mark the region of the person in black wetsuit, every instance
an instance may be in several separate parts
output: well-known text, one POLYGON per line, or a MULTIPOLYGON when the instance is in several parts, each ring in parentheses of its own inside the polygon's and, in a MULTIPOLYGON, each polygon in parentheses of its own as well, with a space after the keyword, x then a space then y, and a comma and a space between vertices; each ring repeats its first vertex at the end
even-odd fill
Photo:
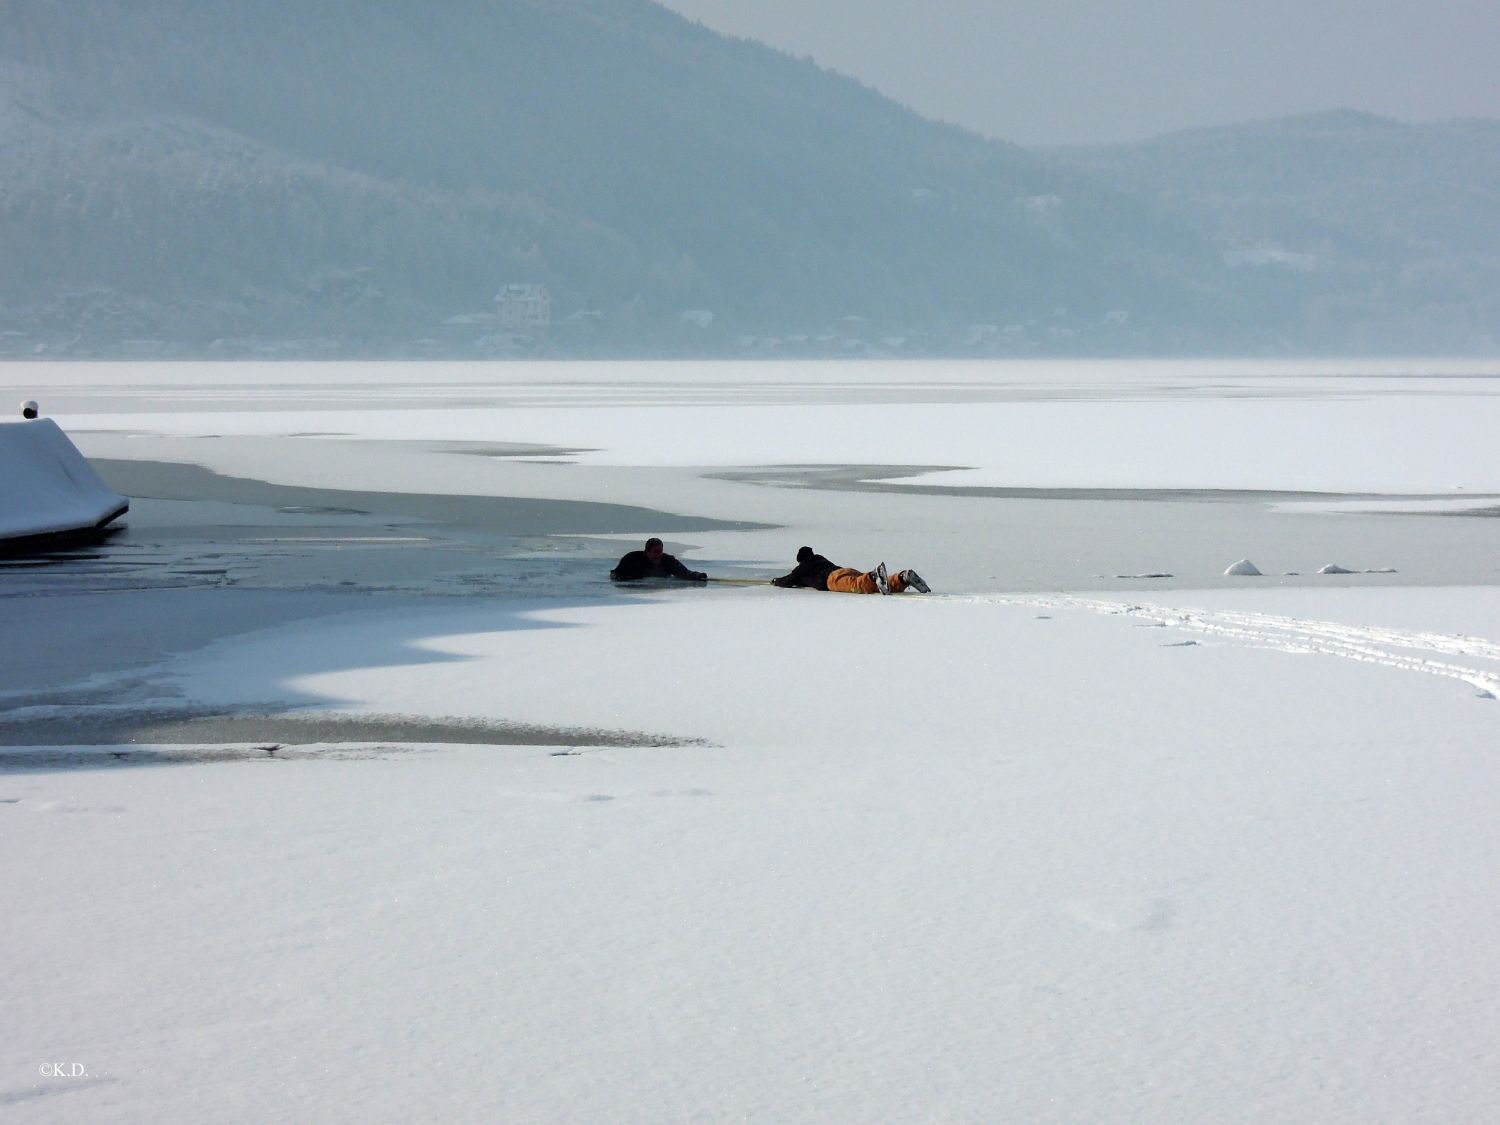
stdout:
POLYGON ((930 588, 915 571, 907 569, 887 577, 885 564, 881 563, 874 571, 866 572, 837 565, 807 546, 802 546, 797 553, 797 566, 788 574, 772 580, 772 585, 784 588, 808 588, 828 591, 870 594, 879 593, 899 593, 910 589, 929 594, 930 588))
POLYGON ((664 546, 661 539, 653 537, 647 540, 643 550, 629 552, 622 557, 615 568, 610 571, 610 578, 615 581, 631 581, 647 578, 674 578, 688 581, 707 582, 707 573, 688 570, 676 557, 664 553, 664 546))
POLYGON ((797 553, 797 566, 787 574, 772 580, 772 585, 784 588, 808 588, 820 590, 828 590, 827 580, 831 573, 843 569, 808 546, 802 546, 797 553))

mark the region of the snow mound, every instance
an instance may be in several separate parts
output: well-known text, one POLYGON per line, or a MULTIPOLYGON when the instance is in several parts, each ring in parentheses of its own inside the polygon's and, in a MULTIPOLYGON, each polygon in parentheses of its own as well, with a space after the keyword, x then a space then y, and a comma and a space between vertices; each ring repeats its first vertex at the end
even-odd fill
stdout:
POLYGON ((0 423, 0 547, 16 545, 17 541, 44 536, 63 535, 97 529, 129 509, 127 499, 108 488, 64 432, 50 419, 0 423))
POLYGON ((1317 573, 1321 575, 1345 575, 1355 573, 1354 571, 1335 564, 1330 563, 1320 568, 1317 573))
POLYGON ((1227 576, 1261 576, 1262 572, 1249 559, 1241 559, 1228 567, 1223 573, 1227 576))

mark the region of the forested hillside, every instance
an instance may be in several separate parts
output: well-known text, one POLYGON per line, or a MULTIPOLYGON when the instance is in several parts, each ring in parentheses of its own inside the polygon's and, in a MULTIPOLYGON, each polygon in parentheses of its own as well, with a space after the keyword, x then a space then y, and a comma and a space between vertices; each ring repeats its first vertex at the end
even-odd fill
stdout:
POLYGON ((1279 318, 1289 339, 1324 350, 1395 352, 1418 350, 1500 351, 1500 121, 1479 120, 1414 125, 1342 110, 1241 126, 1189 131, 1134 145, 1064 150, 1056 154, 1070 167, 1097 173, 1141 193, 1219 243, 1244 295, 1265 305, 1285 293, 1279 318))
POLYGON ((855 82, 751 43, 724 39, 645 0, 449 0, 313 0, 294 6, 257 0, 6 0, 0 45, 0 354, 850 354, 1253 352, 1340 347, 1345 326, 1378 318, 1363 261, 1317 271, 1244 269, 1225 248, 1225 228, 1180 194, 1106 153, 1037 154, 926 121, 855 82), (551 322, 523 332, 502 331, 493 298, 508 283, 547 286, 551 322))

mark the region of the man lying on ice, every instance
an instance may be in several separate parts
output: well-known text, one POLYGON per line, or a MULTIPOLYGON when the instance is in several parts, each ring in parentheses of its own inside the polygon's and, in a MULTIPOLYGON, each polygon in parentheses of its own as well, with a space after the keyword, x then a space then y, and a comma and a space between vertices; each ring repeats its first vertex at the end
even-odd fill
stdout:
POLYGON ((632 581, 645 578, 675 578, 688 581, 705 582, 708 576, 704 572, 690 571, 676 557, 664 553, 664 547, 661 539, 654 537, 647 540, 643 550, 627 552, 608 576, 615 581, 632 581))
POLYGON ((896 594, 911 588, 922 593, 930 593, 930 586, 913 570, 907 569, 889 577, 884 561, 874 571, 862 572, 851 568, 839 567, 807 546, 802 546, 797 553, 797 566, 788 574, 772 580, 773 585, 784 588, 799 587, 838 592, 896 594))

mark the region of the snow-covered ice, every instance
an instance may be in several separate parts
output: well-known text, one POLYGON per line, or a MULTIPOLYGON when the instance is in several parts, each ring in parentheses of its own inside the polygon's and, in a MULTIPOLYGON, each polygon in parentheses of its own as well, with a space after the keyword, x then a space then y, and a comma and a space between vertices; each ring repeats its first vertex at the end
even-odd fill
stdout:
POLYGON ((1026 1121, 1486 1121, 1500 1093, 1500 847, 1492 817, 1500 771, 1500 523, 1480 515, 1338 510, 1339 492, 1417 494, 1457 472, 1471 492, 1500 487, 1467 435, 1500 422, 1495 369, 1408 365, 1402 369, 842 364, 745 367, 0 367, 0 395, 37 389, 108 478, 141 482, 125 535, 86 558, 0 573, 7 641, 0 665, 0 885, 5 898, 0 1099, 7 1120, 1026 1121), (713 574, 769 578, 806 542, 850 565, 917 566, 938 592, 880 599, 746 586, 612 588, 602 577, 613 557, 659 528, 673 551, 713 574), (1324 474, 1285 467, 1262 442, 1311 402, 1324 474), (299 747, 243 734, 274 719, 375 733, 299 747), (963 464, 1005 487, 934 487, 920 473, 963 464), (1330 557, 1400 566, 1335 580, 1312 573, 1330 557), (1330 510, 1286 512, 1280 489, 1329 492, 1330 510), (450 745, 402 731, 483 730, 493 745, 450 745), (1057 448, 1004 442, 1045 414, 1057 448), (1369 421, 1413 421, 1397 457, 1369 421), (1250 584, 1221 572, 1244 552, 1271 575, 1250 584), (1160 442, 1146 419, 1217 430, 1160 442), (155 766, 137 731, 178 732, 155 766), (501 496, 542 504, 519 534, 501 496), (1134 435, 1143 461, 1121 466, 1103 452, 1134 435), (68 746, 68 730, 111 733, 109 746, 68 746), (1427 422, 1451 410, 1456 458, 1427 422), (200 464, 244 481, 197 475, 152 461, 200 464))

